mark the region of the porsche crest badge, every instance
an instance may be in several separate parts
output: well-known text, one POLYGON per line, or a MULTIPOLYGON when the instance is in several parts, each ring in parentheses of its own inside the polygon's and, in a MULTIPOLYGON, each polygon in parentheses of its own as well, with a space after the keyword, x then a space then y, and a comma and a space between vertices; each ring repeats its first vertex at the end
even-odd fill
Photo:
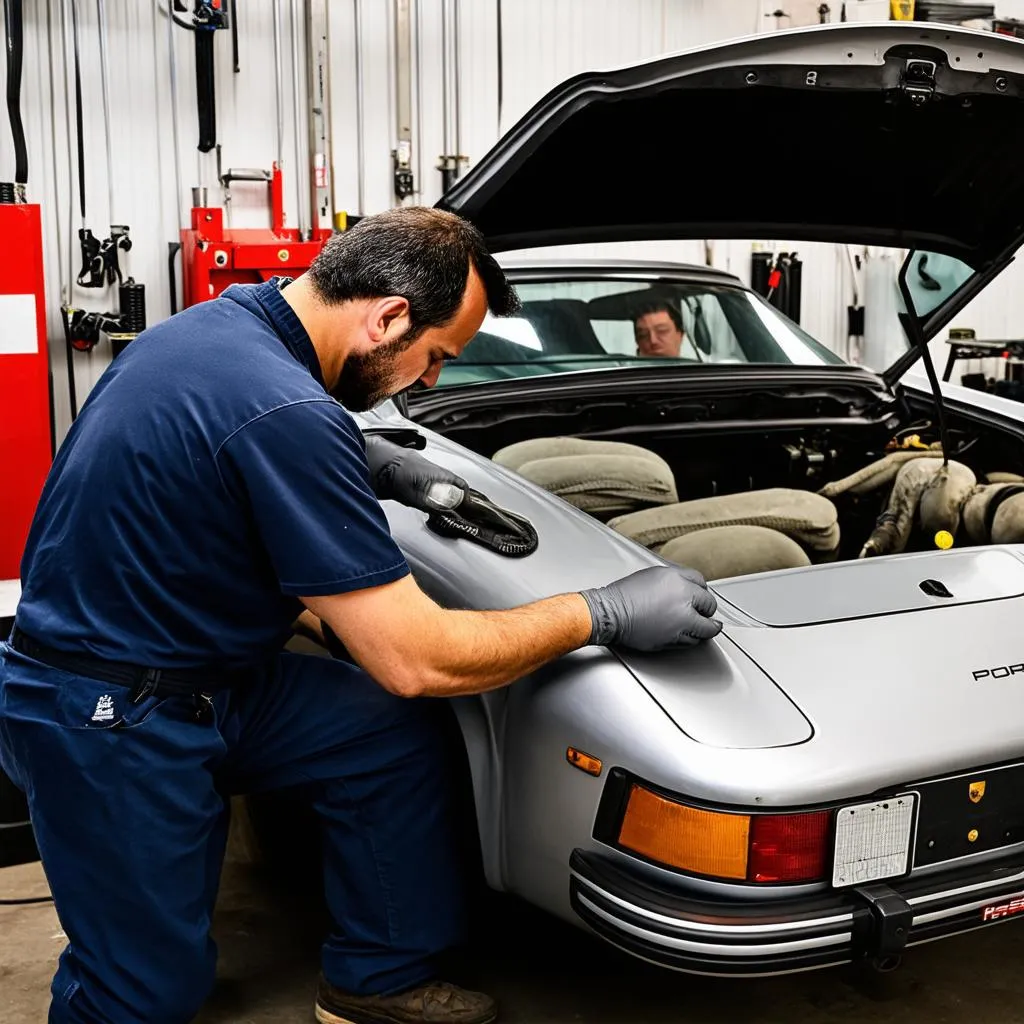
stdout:
POLYGON ((984 796, 986 789, 986 783, 983 779, 979 781, 971 782, 969 788, 969 798, 972 803, 979 803, 984 796))

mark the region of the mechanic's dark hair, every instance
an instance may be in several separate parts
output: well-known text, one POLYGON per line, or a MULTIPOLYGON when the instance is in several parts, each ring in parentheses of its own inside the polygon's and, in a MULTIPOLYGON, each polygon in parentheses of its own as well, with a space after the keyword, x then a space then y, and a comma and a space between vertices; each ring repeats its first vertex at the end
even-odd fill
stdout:
POLYGON ((681 333, 685 333, 680 309, 675 305, 667 301, 651 301, 636 308, 633 313, 634 328, 639 319, 646 315, 659 312, 666 312, 669 316, 677 330, 681 333))
POLYGON ((471 262, 482 280, 491 314, 500 317, 515 315, 520 309, 519 299, 495 259, 488 253, 482 233, 467 221, 451 213, 428 207, 399 207, 360 220, 352 228, 329 237, 308 271, 317 294, 328 304, 396 295, 409 301, 411 327, 403 339, 411 343, 425 329, 445 326, 454 318, 462 302, 471 262))

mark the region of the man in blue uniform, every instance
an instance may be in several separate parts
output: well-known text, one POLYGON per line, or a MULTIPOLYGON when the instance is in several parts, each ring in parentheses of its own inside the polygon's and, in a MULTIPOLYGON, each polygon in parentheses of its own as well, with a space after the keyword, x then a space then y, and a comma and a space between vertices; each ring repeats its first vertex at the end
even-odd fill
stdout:
POLYGON ((10 642, 0 646, 0 763, 27 794, 42 859, 69 943, 54 978, 49 1020, 55 1024, 186 1024, 214 983, 215 949, 208 932, 225 843, 228 799, 232 793, 288 788, 307 796, 325 824, 325 894, 335 925, 323 948, 316 1012, 320 1022, 488 1022, 497 1018, 492 999, 436 980, 436 956, 462 938, 463 907, 437 702, 404 698, 475 693, 503 685, 588 642, 653 648, 715 635, 714 600, 696 575, 660 566, 584 594, 565 594, 507 612, 442 610, 419 590, 391 537, 378 500, 391 497, 426 509, 431 485, 465 483, 412 451, 363 435, 345 409, 365 410, 418 381, 435 384, 443 360, 458 355, 490 310, 500 317, 517 308, 514 295, 474 227, 438 210, 404 208, 364 220, 326 244, 311 271, 293 282, 233 288, 146 331, 105 371, 57 455, 31 529, 22 567, 23 593, 10 642), (303 607, 328 625, 351 655, 351 663, 281 651, 303 607))

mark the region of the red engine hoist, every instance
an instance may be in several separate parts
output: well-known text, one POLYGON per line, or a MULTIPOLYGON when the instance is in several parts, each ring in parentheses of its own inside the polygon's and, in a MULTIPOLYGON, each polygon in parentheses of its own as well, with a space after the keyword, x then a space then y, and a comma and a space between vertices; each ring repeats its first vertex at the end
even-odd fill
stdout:
MULTIPOLYGON (((232 181, 267 181, 272 225, 268 228, 224 228, 224 208, 207 205, 204 189, 193 189, 194 204, 191 210, 191 226, 181 230, 183 278, 183 300, 185 307, 217 297, 230 285, 236 283, 258 283, 279 275, 290 276, 306 271, 333 229, 313 228, 309 239, 302 240, 299 229, 284 227, 283 192, 281 171, 276 162, 271 171, 229 171, 218 176, 226 189, 232 181)), ((346 227, 343 216, 338 228, 346 227)))

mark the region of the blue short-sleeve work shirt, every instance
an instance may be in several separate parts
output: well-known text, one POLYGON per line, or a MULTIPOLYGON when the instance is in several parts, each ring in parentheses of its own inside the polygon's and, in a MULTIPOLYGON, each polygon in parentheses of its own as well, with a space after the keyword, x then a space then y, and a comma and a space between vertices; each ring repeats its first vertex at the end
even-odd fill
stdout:
POLYGON ((345 592, 395 581, 410 572, 370 486, 362 435, 352 417, 326 392, 315 350, 298 318, 274 282, 230 288, 220 298, 200 303, 145 331, 111 364, 92 392, 58 452, 36 512, 21 566, 23 593, 16 615, 19 628, 50 646, 111 659, 164 667, 250 662, 279 649, 301 607, 298 597, 345 592))

